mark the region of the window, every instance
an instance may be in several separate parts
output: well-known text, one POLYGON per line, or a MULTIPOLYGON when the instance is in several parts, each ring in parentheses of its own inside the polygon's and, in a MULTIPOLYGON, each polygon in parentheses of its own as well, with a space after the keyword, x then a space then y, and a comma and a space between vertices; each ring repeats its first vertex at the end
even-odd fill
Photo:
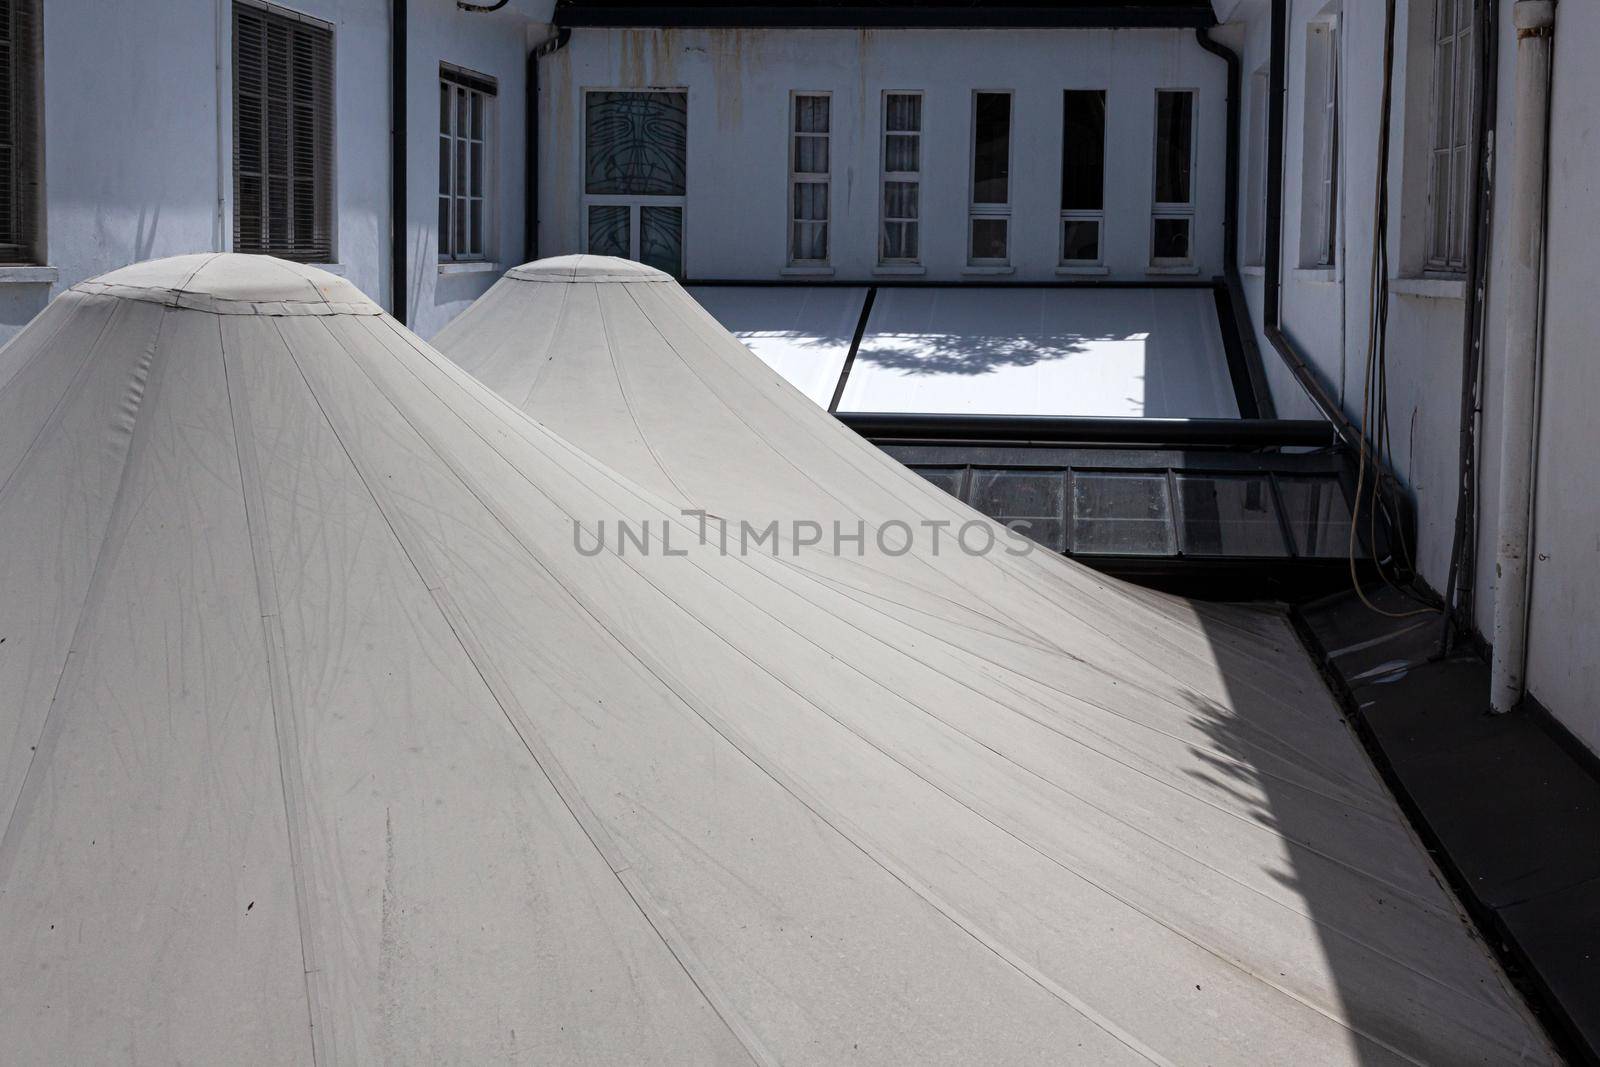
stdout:
POLYGON ((1425 267, 1431 271, 1458 273, 1466 270, 1467 220, 1469 212, 1474 99, 1474 24, 1477 10, 1473 0, 1433 0, 1433 68, 1431 109, 1432 125, 1427 239, 1425 267))
POLYGON ((1106 94, 1104 90, 1065 91, 1063 107, 1063 149, 1061 203, 1060 261, 1064 264, 1095 264, 1100 263, 1104 217, 1104 171, 1106 94))
POLYGON ((1009 260, 1009 182, 1011 107, 1011 94, 1007 92, 976 92, 974 98, 972 195, 969 219, 969 262, 973 265, 1006 265, 1009 260))
POLYGON ((301 261, 325 262, 333 260, 333 33, 329 25, 274 7, 236 0, 233 8, 234 88, 234 246, 237 251, 263 253, 301 261))
POLYGON ((490 180, 494 163, 489 148, 493 127, 492 105, 498 88, 494 79, 446 65, 440 65, 439 188, 437 241, 440 261, 465 261, 486 259, 492 224, 490 180))
POLYGON ((830 188, 830 96, 822 93, 796 93, 791 96, 791 182, 790 263, 824 265, 829 257, 828 232, 830 188))
POLYGON ((1158 90, 1156 96, 1156 127, 1154 205, 1152 216, 1151 262, 1153 266, 1182 266, 1192 263, 1191 241, 1193 224, 1194 92, 1185 90, 1158 90))
POLYGON ((882 213, 879 254, 880 262, 886 264, 914 264, 919 262, 920 160, 922 117, 922 95, 918 93, 889 93, 885 95, 882 179, 882 213))
POLYGON ((1268 136, 1267 132, 1270 89, 1269 71, 1263 66, 1252 75, 1249 100, 1249 143, 1251 152, 1246 197, 1245 263, 1251 266, 1260 266, 1264 263, 1266 208, 1266 190, 1265 179, 1267 166, 1268 136))
POLYGON ((1307 27, 1302 165, 1301 264, 1305 267, 1332 267, 1336 261, 1338 241, 1338 219, 1340 31, 1337 15, 1310 22, 1307 27))
POLYGON ((0 94, 0 178, 0 263, 43 263, 41 202, 42 194, 38 57, 41 49, 38 0, 0 0, 0 94))
POLYGON ((681 91, 593 91, 586 93, 585 126, 585 180, 584 205, 587 250, 592 253, 631 258, 676 275, 682 275, 683 227, 686 166, 687 94, 681 91))

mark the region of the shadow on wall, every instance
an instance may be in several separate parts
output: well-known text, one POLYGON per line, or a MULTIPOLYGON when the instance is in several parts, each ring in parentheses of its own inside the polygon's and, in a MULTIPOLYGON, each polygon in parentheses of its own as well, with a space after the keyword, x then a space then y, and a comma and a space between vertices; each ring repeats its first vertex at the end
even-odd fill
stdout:
POLYGON ((48 282, 33 283, 19 283, 0 285, 0 343, 7 341, 44 309, 53 296, 53 287, 48 282))

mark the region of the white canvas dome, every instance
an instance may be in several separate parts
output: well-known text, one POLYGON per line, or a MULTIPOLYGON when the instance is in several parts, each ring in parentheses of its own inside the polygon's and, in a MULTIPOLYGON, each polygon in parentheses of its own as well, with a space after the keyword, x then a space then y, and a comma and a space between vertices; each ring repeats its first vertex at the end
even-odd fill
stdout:
MULTIPOLYGON (((1056 558, 849 560, 827 553, 729 555, 685 537, 675 551, 582 550, 573 530, 621 520, 689 533, 679 502, 644 483, 718 486, 688 429, 671 437, 654 421, 620 444, 611 397, 570 393, 595 433, 581 448, 522 415, 335 277, 267 259, 213 254, 142 265, 72 288, 0 353, 0 1036, 10 1060, 617 1062, 1339 1062, 1413 1056, 1456 1062, 1547 1056, 1536 1030, 1475 942, 1276 615, 1195 607, 1113 586, 1056 558), (659 473, 607 467, 591 451, 627 459, 641 443, 660 457, 659 473)), ((547 338, 609 334, 616 381, 651 370, 664 394, 674 376, 644 358, 661 347, 719 362, 751 433, 836 457, 807 471, 822 507, 848 508, 878 484, 914 516, 958 507, 828 425, 783 414, 793 397, 717 336, 675 286, 628 267, 577 262, 568 282, 502 281, 494 300, 523 339, 491 353, 503 362, 596 353, 547 338), (546 318, 515 315, 521 285, 568 304, 546 318)), ((709 406, 692 409, 718 450, 737 443, 709 406)))
MULTIPOLYGON (((926 846, 944 854, 906 879, 972 922, 975 937, 1130 1049, 1157 1062, 1480 1060, 1549 1055, 1502 976, 1472 937, 1282 616, 1273 611, 1203 606, 1125 586, 1053 554, 932 554, 925 539, 909 554, 831 552, 827 539, 788 558, 820 616, 810 625, 855 633, 824 646, 832 664, 847 657, 860 671, 846 728, 1053 871, 1031 882, 946 821, 949 840, 901 810, 881 843, 896 862, 926 846), (994 891, 954 890, 962 867, 994 891)), ((676 506, 755 525, 798 518, 878 529, 896 521, 964 524, 980 517, 844 428, 757 359, 663 273, 607 257, 571 256, 516 267, 437 337, 438 348, 550 430, 676 506)), ((807 752, 810 742, 797 733, 786 752, 807 752)), ((791 755, 819 769, 830 757, 791 755)), ((819 794, 837 805, 837 783, 819 794)))

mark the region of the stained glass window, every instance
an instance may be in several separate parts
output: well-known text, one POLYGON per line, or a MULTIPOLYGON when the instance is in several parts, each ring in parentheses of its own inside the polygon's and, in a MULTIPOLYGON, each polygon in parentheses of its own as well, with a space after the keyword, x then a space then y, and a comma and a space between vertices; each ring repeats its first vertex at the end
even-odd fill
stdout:
POLYGON ((588 94, 586 125, 586 191, 590 194, 684 196, 685 190, 687 131, 687 94, 680 92, 655 92, 594 91, 588 94))

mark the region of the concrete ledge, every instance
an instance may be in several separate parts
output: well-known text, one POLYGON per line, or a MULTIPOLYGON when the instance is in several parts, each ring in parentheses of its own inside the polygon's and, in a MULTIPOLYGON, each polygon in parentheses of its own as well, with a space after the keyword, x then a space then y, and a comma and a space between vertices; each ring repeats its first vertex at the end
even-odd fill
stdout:
POLYGON ((1464 279, 1435 277, 1401 277, 1388 279, 1388 289, 1390 294, 1430 299, 1446 299, 1463 300, 1466 294, 1466 283, 1464 279))
POLYGON ((464 261, 460 262, 446 261, 439 263, 438 270, 439 275, 462 275, 486 273, 503 273, 503 268, 499 263, 484 261, 464 261))
POLYGON ((11 266, 0 266, 0 284, 54 284, 59 279, 59 270, 56 266, 40 265, 15 265, 11 266))

